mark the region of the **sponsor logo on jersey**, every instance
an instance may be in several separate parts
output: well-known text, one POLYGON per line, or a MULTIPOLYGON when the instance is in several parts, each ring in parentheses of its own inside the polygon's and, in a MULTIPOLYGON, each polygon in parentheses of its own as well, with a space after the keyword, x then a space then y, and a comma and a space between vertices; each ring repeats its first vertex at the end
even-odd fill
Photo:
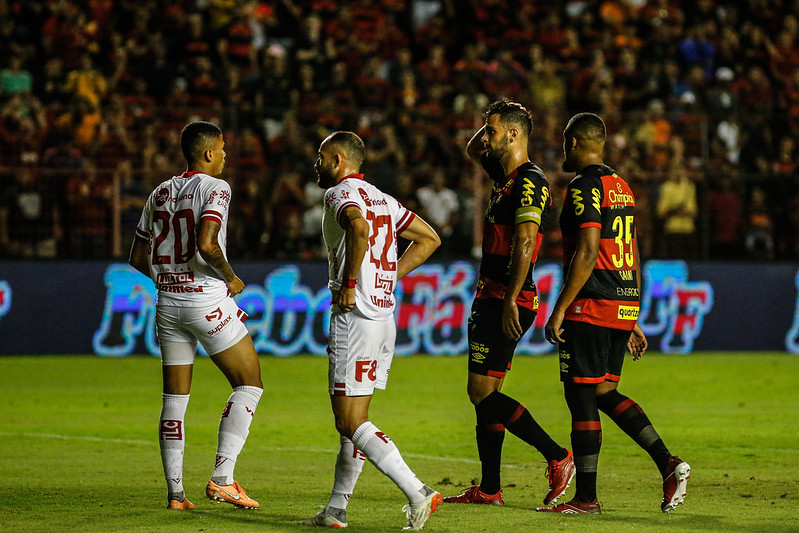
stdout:
POLYGON ((195 287, 179 285, 164 285, 156 283, 156 289, 163 292, 170 293, 200 293, 204 292, 202 287, 195 287))
POLYGON ((158 207, 162 206, 169 200, 170 194, 168 188, 163 188, 158 191, 155 202, 158 207))
POLYGON ((618 309, 617 319, 624 320, 637 320, 639 313, 639 308, 636 306, 619 306, 618 309))
POLYGON ((358 189, 358 190, 363 200, 367 207, 377 206, 382 205, 387 205, 385 198, 375 199, 370 198, 364 189, 358 189))
POLYGON ((523 180, 521 205, 526 207, 527 206, 532 206, 534 200, 535 190, 535 185, 529 178, 525 177, 523 180))
POLYGON ((372 304, 378 307, 385 308, 390 308, 394 305, 390 298, 381 298, 372 294, 371 299, 372 304))
POLYGON ((632 297, 639 297, 639 292, 637 288, 621 287, 616 287, 617 296, 632 297))
POLYGON ((158 273, 156 280, 156 283, 160 285, 170 285, 190 283, 194 283, 194 273, 189 271, 190 272, 178 272, 174 273, 170 272, 166 272, 158 273))

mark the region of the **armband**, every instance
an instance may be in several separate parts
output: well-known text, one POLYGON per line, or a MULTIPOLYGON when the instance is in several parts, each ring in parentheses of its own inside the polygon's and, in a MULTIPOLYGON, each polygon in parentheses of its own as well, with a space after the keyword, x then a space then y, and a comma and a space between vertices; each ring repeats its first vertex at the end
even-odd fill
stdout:
POLYGON ((355 279, 348 279, 344 278, 342 282, 341 287, 343 288, 350 289, 354 289, 356 286, 357 280, 355 279))

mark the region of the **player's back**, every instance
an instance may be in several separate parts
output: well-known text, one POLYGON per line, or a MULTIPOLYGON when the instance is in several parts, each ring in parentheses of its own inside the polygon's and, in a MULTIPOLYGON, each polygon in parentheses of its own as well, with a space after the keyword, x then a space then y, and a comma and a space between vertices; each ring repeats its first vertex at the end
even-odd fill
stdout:
POLYGON ((348 207, 358 207, 369 226, 368 248, 362 263, 356 287, 356 305, 358 312, 371 319, 388 319, 393 313, 395 302, 393 292, 396 287, 397 237, 411 222, 415 215, 392 197, 359 177, 350 177, 343 180, 326 192, 323 228, 324 237, 329 251, 331 290, 338 290, 344 262, 344 232, 339 221, 348 207))
POLYGON ((225 254, 226 230, 229 204, 231 195, 229 185, 224 181, 202 173, 187 172, 163 182, 150 194, 137 231, 148 232, 151 237, 150 271, 159 293, 158 305, 204 306, 219 300, 227 296, 227 288, 224 282, 211 266, 205 262, 198 250, 196 237, 203 219, 215 221, 220 225, 218 240, 221 249, 225 254))

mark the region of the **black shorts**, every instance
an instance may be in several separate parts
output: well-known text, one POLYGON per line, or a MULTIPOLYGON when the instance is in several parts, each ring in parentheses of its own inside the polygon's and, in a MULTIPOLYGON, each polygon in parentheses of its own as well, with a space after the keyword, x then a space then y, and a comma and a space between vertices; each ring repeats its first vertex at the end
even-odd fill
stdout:
POLYGON ((607 381, 619 382, 628 341, 631 335, 630 331, 604 327, 578 321, 564 320, 562 337, 564 341, 559 348, 560 375, 561 381, 576 383, 595 384, 607 381))
MULTIPOLYGON (((474 299, 468 323, 469 356, 468 369, 470 373, 502 378, 510 368, 516 346, 518 342, 507 337, 502 330, 502 312, 503 304, 502 300, 492 298, 488 299, 474 299)), ((537 312, 519 306, 519 318, 522 329, 526 332, 532 325, 537 312)))

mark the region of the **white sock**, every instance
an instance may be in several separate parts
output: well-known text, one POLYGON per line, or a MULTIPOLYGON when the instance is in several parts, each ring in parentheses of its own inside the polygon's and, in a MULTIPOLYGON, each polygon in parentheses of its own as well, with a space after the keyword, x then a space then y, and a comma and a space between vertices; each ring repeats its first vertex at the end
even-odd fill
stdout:
POLYGON ((402 458, 398 449, 392 441, 371 422, 367 421, 357 428, 352 437, 352 441, 380 471, 389 477, 407 497, 410 503, 418 503, 424 500, 425 496, 424 485, 409 468, 402 458))
POLYGON ((168 489, 168 499, 179 499, 185 498, 183 484, 183 462, 185 442, 184 419, 190 395, 175 395, 163 393, 162 398, 162 407, 159 425, 159 442, 163 467, 168 489))
POLYGON ((218 444, 215 465, 211 478, 216 483, 222 485, 229 485, 233 483, 235 464, 247 438, 251 422, 263 391, 261 388, 252 386, 241 386, 234 388, 220 419, 218 434, 218 444))
POLYGON ((342 436, 340 440, 341 444, 336 463, 334 484, 331 496, 327 506, 345 510, 354 490, 356 483, 361 472, 365 461, 365 456, 359 449, 355 447, 352 441, 342 436))

